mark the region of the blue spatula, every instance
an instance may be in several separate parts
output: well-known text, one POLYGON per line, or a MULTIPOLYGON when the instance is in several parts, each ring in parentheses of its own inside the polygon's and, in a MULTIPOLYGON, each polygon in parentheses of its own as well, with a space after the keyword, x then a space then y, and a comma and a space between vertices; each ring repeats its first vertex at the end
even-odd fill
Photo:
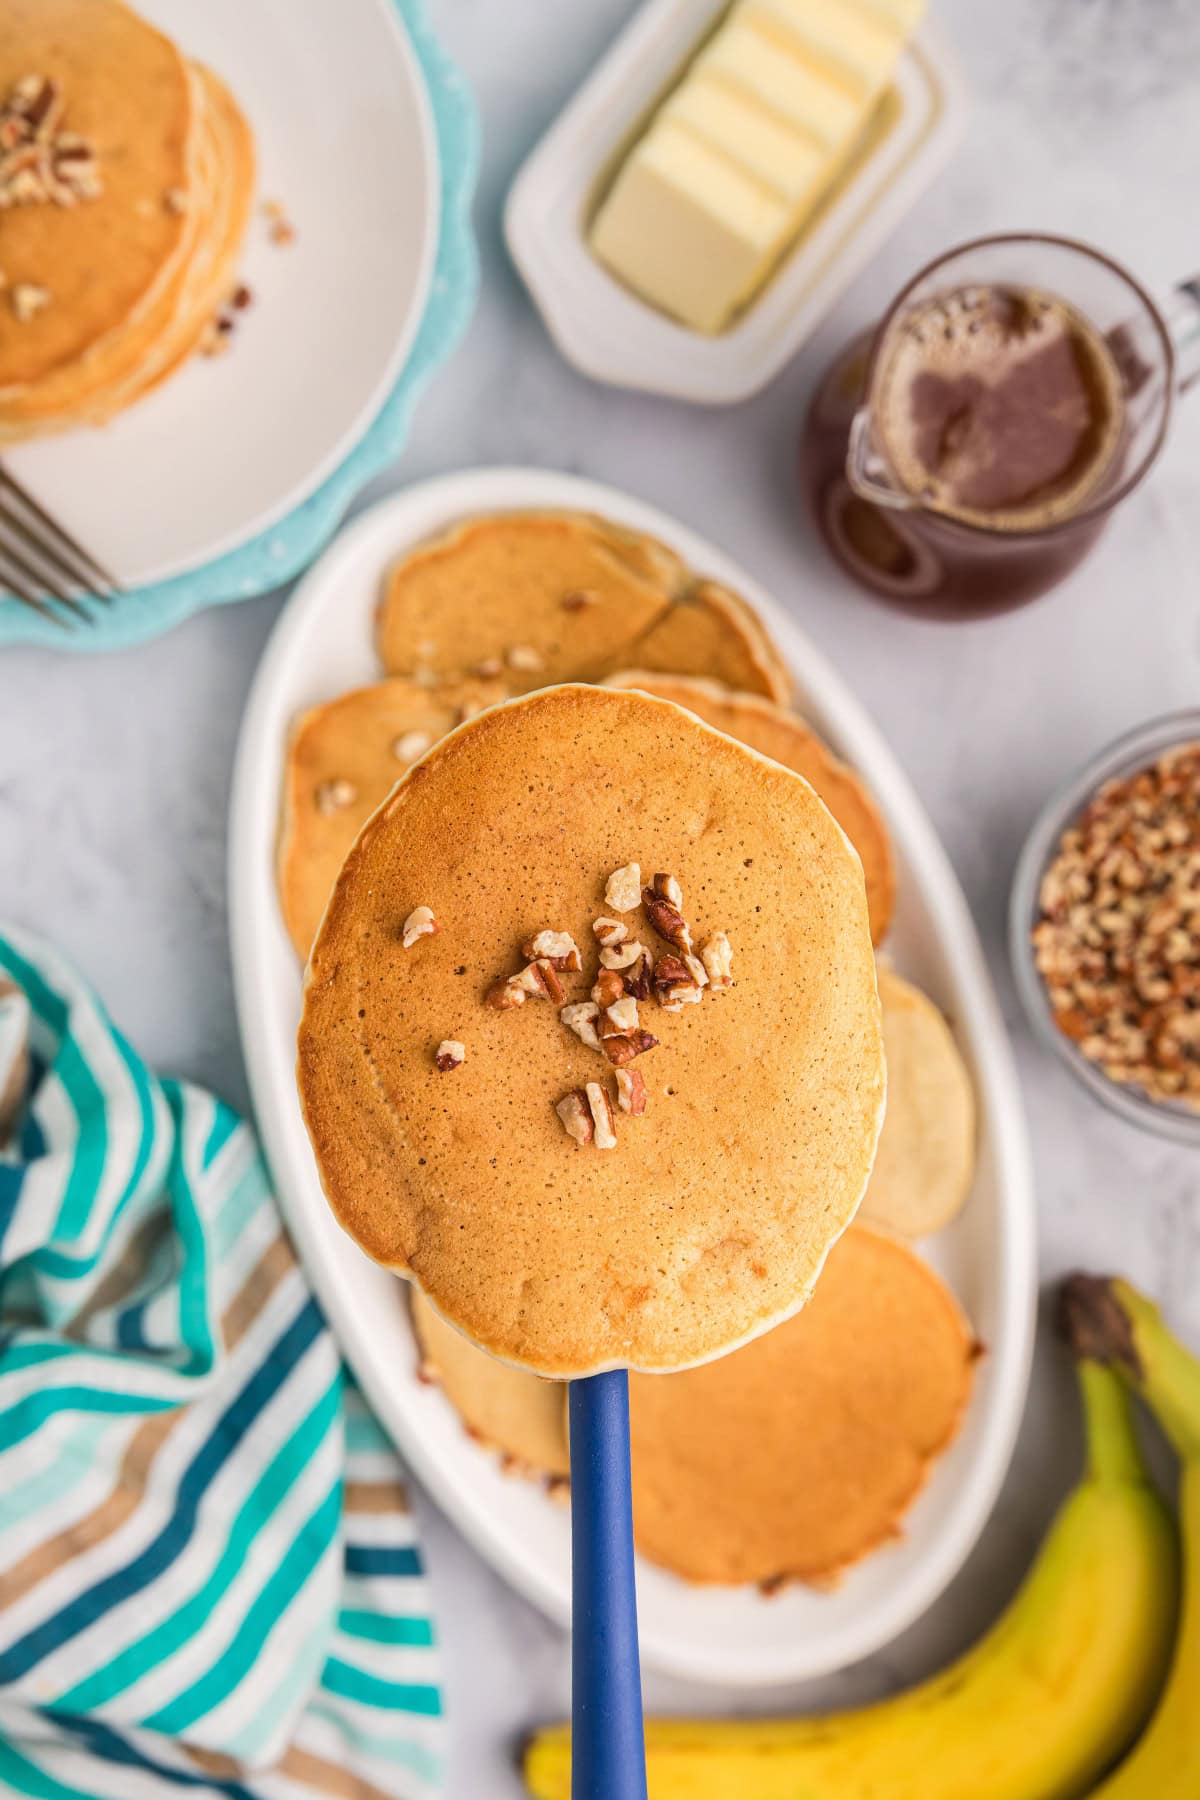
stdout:
POLYGON ((627 1372, 619 1370, 571 1382, 569 1393, 573 1574, 572 1800, 647 1800, 632 1526, 627 1372))

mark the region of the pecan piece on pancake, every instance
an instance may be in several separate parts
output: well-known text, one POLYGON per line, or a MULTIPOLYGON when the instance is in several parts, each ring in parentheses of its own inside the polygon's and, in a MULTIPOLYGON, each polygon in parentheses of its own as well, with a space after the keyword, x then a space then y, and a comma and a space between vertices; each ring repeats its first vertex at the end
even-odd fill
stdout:
POLYGON ((548 998, 556 1005, 562 1005, 563 989, 556 970, 548 960, 540 958, 529 963, 519 973, 495 982, 485 996, 486 1003, 495 1010, 509 1010, 523 1005, 527 998, 548 998))
POLYGON ((615 1122, 611 1100, 603 1086, 592 1081, 586 1085, 585 1093, 594 1129, 593 1143, 597 1149, 604 1150, 616 1147, 615 1122))
POLYGON ((615 1076, 618 1104, 622 1110, 631 1116, 641 1116, 646 1108, 647 1092, 645 1078, 639 1070, 621 1067, 616 1069, 615 1076))
POLYGON ((693 948, 690 930, 681 910, 682 895, 678 882, 671 875, 656 873, 653 879, 653 884, 642 889, 642 900, 649 920, 656 933, 681 954, 690 954, 693 948))
POLYGON ((601 1045, 596 1022, 600 1015, 600 1009, 596 1002, 590 1000, 561 1007, 559 1016, 562 1022, 582 1040, 589 1048, 600 1049, 601 1045))
POLYGON ((555 1109, 563 1128, 578 1146, 582 1147, 592 1142, 594 1137, 594 1124, 586 1093, 578 1088, 568 1093, 556 1103, 555 1109))
POLYGON ((441 1072, 450 1072, 462 1066, 465 1061, 465 1047, 459 1040, 443 1040, 438 1046, 435 1055, 436 1068, 441 1072))
POLYGON ((630 1033, 610 1036, 602 1039, 602 1046, 605 1056, 614 1067, 626 1066, 639 1056, 657 1046, 659 1040, 643 1028, 630 1033))
POLYGON ((405 919, 402 929, 402 946, 406 949, 412 948, 421 937, 436 935, 440 929, 431 908, 426 905, 420 905, 413 909, 405 919))
POLYGON ((609 876, 605 890, 605 901, 614 911, 622 913, 635 910, 639 904, 641 877, 640 865, 634 861, 616 870, 609 876))
POLYGON ((729 938, 724 931, 716 931, 700 947, 700 958, 714 993, 726 991, 734 985, 732 974, 732 950, 729 938))
POLYGON ((669 1011, 679 1011, 684 1004, 698 1003, 702 996, 702 987, 684 959, 675 955, 663 955, 655 963, 652 975, 653 990, 660 1006, 669 1011))
POLYGON ((543 929, 521 944, 522 954, 531 960, 546 960, 557 971, 579 971, 582 967, 581 952, 571 936, 565 932, 543 929))

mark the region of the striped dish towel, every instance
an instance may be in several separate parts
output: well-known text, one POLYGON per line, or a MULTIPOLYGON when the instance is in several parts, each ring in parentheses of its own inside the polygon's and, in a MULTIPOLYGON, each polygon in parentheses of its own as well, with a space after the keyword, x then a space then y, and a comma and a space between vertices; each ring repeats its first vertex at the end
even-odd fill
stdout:
POLYGON ((255 1138, 226 1106, 192 1085, 153 1078, 83 983, 57 955, 22 933, 0 934, 0 1792, 49 1800, 158 1800, 185 1792, 244 1800, 425 1800, 438 1789, 442 1728, 428 1594, 396 1456, 343 1371, 334 1341, 287 1240, 255 1138))

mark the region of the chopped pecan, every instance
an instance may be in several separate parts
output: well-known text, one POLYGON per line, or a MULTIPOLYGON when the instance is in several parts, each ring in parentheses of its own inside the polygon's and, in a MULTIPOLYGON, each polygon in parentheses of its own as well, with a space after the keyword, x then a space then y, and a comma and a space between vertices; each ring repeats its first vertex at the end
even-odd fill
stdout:
POLYGON ((615 947, 627 941, 630 935, 630 928, 621 921, 602 916, 593 921, 593 934, 602 948, 615 947))
POLYGON ((618 971, 631 968, 645 956, 645 948, 638 939, 630 940, 601 949, 599 959, 605 970, 618 971))
POLYGON ((435 1055, 436 1068, 441 1072, 450 1072, 462 1066, 465 1060, 465 1046, 458 1040, 443 1040, 438 1046, 435 1055))
POLYGON ((647 1099, 647 1089, 645 1079, 639 1070, 621 1067, 615 1070, 615 1079, 618 1104, 623 1111, 632 1116, 639 1116, 644 1113, 647 1099))
POLYGON ((683 1004, 698 1003, 702 996, 702 990, 682 958, 674 955, 664 955, 655 963, 652 976, 652 983, 655 996, 661 1006, 667 1011, 680 1011, 683 1004))
POLYGON ((544 667, 544 658, 536 648, 526 645, 514 645, 507 650, 506 659, 510 668, 520 672, 536 672, 544 667))
POLYGON ((651 992, 651 960, 648 953, 644 949, 639 961, 621 974, 627 993, 637 1000, 643 1002, 649 999, 651 992))
POLYGON ((415 761, 429 749, 434 741, 432 733, 422 730, 412 730, 398 736, 393 742, 392 749, 394 756, 399 760, 406 763, 415 761))
POLYGON ((582 967, 581 954, 572 937, 566 932, 543 929, 522 944, 522 954, 531 959, 546 960, 557 971, 579 971, 582 967))
POLYGON ((639 904, 641 875, 639 863, 632 862, 614 871, 607 880, 605 891, 605 901, 614 911, 623 913, 635 910, 639 904))
POLYGON ((422 937, 436 935, 440 928, 431 909, 425 904, 413 909, 405 920, 402 929, 402 946, 406 949, 410 948, 422 937))
POLYGON ((593 1000, 568 1005, 561 1008, 559 1016, 564 1025, 574 1032, 588 1048, 599 1049, 601 1045, 596 1022, 600 1015, 600 1008, 593 1000))
POLYGON ((716 931, 700 947, 700 958, 714 993, 725 991, 734 985, 732 975, 732 951, 729 938, 724 931, 716 931))
POLYGON ((319 812, 324 816, 330 816, 352 805, 357 797, 357 788, 344 777, 320 783, 314 792, 315 803, 319 812))
POLYGON ((667 892, 659 892, 657 884, 661 883, 675 893, 679 893, 678 884, 671 877, 655 875, 655 886, 644 887, 642 897, 648 918, 656 933, 682 954, 690 954, 693 946, 690 930, 678 906, 667 892))
POLYGON ((616 971, 601 969, 591 993, 591 998, 600 1009, 604 1010, 621 998, 625 991, 623 978, 616 971))
POLYGON ((522 1006, 529 997, 550 999, 556 1005, 560 1005, 563 999, 563 989, 553 965, 543 957, 529 963, 519 973, 494 983, 485 996, 486 1003, 495 1010, 508 1010, 522 1006))
MULTIPOLYGON (((605 1009, 605 1017, 620 1035, 628 1035, 637 1029, 639 1024, 637 999, 625 995, 605 1009)), ((602 1029, 601 1037, 611 1035, 602 1029)))
POLYGON ((587 590, 577 590, 563 596, 560 603, 563 609, 569 612, 579 612, 599 602, 599 595, 587 590))
POLYGON ((585 1093, 594 1128, 594 1144, 597 1149, 604 1150, 616 1147, 615 1123, 611 1101, 604 1087, 599 1082, 586 1083, 585 1093))
POLYGON ((52 296, 49 289, 39 284, 27 282, 18 282, 13 285, 9 292, 10 307, 17 321, 22 324, 29 323, 51 303, 52 296))
POLYGON ((640 1028, 631 1033, 615 1035, 603 1039, 602 1048, 609 1062, 616 1067, 625 1066, 641 1055, 657 1046, 658 1040, 647 1031, 640 1028))
POLYGON ((571 1091, 556 1103, 555 1110, 565 1131, 581 1147, 591 1143, 594 1136, 593 1118, 585 1091, 577 1089, 571 1091))

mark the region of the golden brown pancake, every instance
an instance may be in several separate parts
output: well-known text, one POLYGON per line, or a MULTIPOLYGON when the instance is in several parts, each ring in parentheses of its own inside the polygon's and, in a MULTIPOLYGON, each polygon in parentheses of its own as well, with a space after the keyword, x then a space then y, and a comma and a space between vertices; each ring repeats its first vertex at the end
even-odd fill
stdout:
POLYGON ((630 1390, 635 1538, 643 1554, 691 1581, 735 1584, 792 1578, 822 1583, 900 1533, 902 1517, 925 1481, 933 1461, 955 1436, 969 1395, 975 1346, 955 1300, 934 1272, 902 1244, 855 1226, 836 1245, 805 1311, 726 1358, 669 1378, 632 1377, 630 1390))
POLYGON ((736 690, 786 704, 791 698, 791 682, 784 662, 754 610, 737 593, 713 581, 700 580, 687 591, 637 643, 625 666, 651 671, 710 678, 736 690))
POLYGON ((657 674, 640 669, 618 672, 605 685, 640 689, 688 708, 711 725, 803 775, 828 806, 858 852, 863 864, 873 940, 878 944, 888 929, 894 904, 895 884, 891 848, 886 826, 876 804, 859 777, 829 750, 803 719, 755 695, 731 691, 715 683, 688 677, 657 674))
POLYGON ((520 1473, 554 1476, 570 1474, 564 1386, 507 1365, 485 1354, 441 1318, 418 1288, 412 1288, 412 1315, 414 1330, 424 1359, 471 1434, 515 1463, 520 1473))
MULTIPOLYGON (((673 706, 637 693, 576 686, 551 689, 488 711, 443 739, 401 782, 364 828, 340 872, 308 966, 298 1060, 299 1091, 326 1192, 343 1225, 375 1259, 415 1279, 446 1318, 492 1354, 552 1376, 571 1376, 621 1364, 660 1371, 700 1363, 769 1328, 801 1306, 866 1187, 883 1103, 881 1036, 861 864, 808 783, 673 706), (546 998, 498 1011, 485 997, 523 968, 522 945, 542 929, 568 932, 585 955, 583 974, 564 973, 565 999, 584 1001, 598 971, 592 921, 613 912, 605 890, 611 873, 633 862, 676 879, 697 946, 728 933, 734 986, 669 1009, 645 1000, 640 1021, 660 1042, 635 1060, 649 1093, 643 1117, 616 1112, 616 1147, 574 1143, 556 1109, 576 1089, 613 1093, 608 1057, 566 1028, 546 998), (436 1066, 441 1041, 461 1042, 466 1060, 446 1073, 436 1066), (420 935, 421 908, 430 908, 437 933, 420 935)), ((627 920, 660 960, 669 952, 643 910, 630 907, 627 920)))
POLYGON ((881 963, 878 974, 888 1075, 887 1108, 875 1165, 861 1209, 861 1218, 909 1237, 941 1229, 963 1208, 974 1176, 976 1136, 975 1098, 971 1079, 945 1018, 925 995, 881 963))
POLYGON ((434 693, 407 680, 391 679, 351 691, 311 709, 296 721, 289 743, 285 770, 278 861, 279 899, 286 926, 301 961, 306 959, 335 879, 359 830, 407 767, 472 711, 505 697, 499 683, 474 682, 434 693))
POLYGON ((97 189, 63 205, 46 198, 0 211, 0 259, 6 286, 0 301, 0 439, 10 440, 106 419, 170 373, 194 349, 235 282, 235 264, 249 214, 254 182, 253 140, 249 128, 224 84, 208 71, 187 63, 174 46, 118 0, 11 0, 0 19, 0 104, 30 75, 54 83, 57 95, 38 155, 54 142, 94 164, 97 189), (43 295, 37 311, 24 317, 17 298, 31 290, 43 295))
POLYGON ((548 512, 486 515, 467 519, 406 555, 389 571, 377 621, 377 643, 384 668, 391 673, 449 682, 488 673, 505 678, 517 693, 567 679, 591 680, 604 673, 655 621, 687 578, 681 563, 660 547, 613 531, 605 522, 580 513, 548 512))
POLYGON ((711 582, 696 580, 661 542, 592 515, 562 512, 488 514, 465 520, 404 556, 387 577, 377 619, 377 642, 386 670, 435 682, 456 681, 482 671, 504 678, 514 694, 566 681, 598 681, 623 665, 708 675, 752 692, 785 699, 790 688, 781 659, 753 611, 737 596, 711 582))

